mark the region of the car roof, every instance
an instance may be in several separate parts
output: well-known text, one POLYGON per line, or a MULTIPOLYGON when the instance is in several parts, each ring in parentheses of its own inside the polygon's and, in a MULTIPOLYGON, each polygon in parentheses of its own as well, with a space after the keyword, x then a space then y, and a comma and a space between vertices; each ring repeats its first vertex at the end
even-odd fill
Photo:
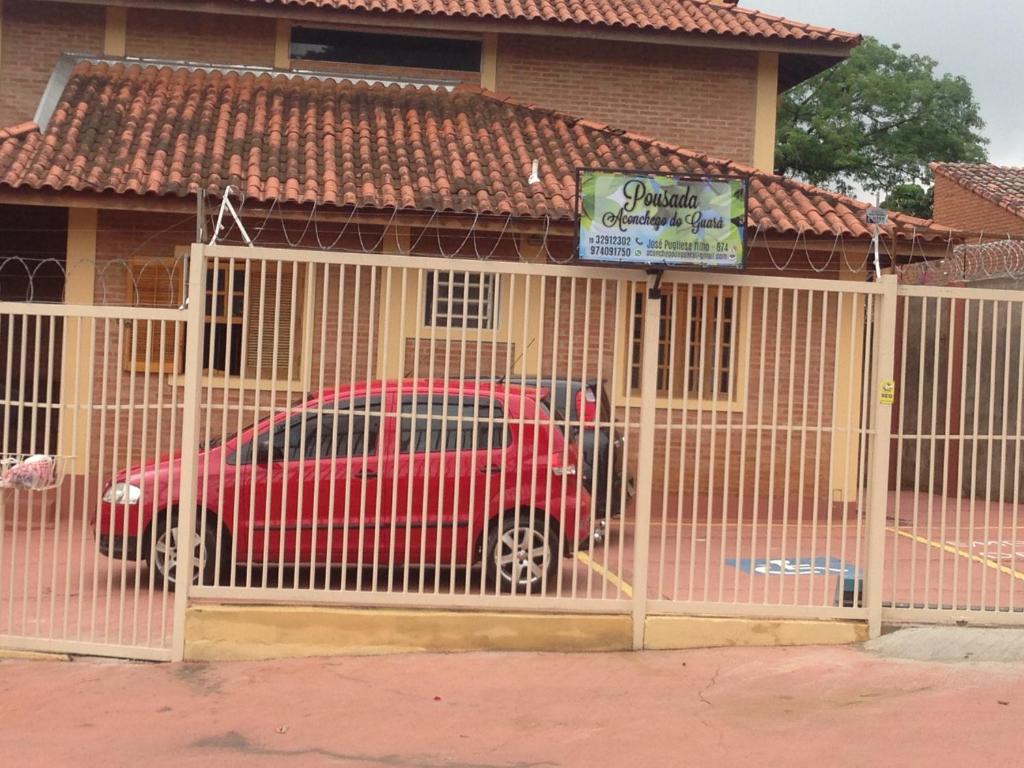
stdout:
POLYGON ((392 394, 421 394, 456 393, 483 394, 499 396, 525 396, 535 399, 542 399, 547 393, 545 388, 531 385, 523 386, 516 382, 504 383, 482 379, 478 381, 473 379, 458 380, 426 379, 405 379, 401 380, 375 380, 368 382, 359 382, 342 387, 325 389, 308 395, 307 401, 319 401, 329 398, 370 396, 392 394))

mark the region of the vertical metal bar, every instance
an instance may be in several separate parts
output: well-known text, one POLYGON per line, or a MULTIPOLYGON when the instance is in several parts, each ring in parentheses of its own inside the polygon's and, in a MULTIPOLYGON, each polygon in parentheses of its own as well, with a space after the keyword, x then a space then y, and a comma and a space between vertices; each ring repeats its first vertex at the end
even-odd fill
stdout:
POLYGON ((742 391, 747 401, 740 404, 742 408, 740 447, 740 461, 738 477, 738 490, 737 515, 735 533, 735 547, 733 555, 736 564, 733 575, 733 602, 739 602, 739 594, 741 550, 745 523, 745 509, 747 490, 747 473, 749 445, 749 434, 751 430, 749 401, 750 367, 753 363, 753 343, 752 328, 755 303, 754 296, 760 294, 764 304, 764 294, 763 289, 752 288, 741 292, 742 302, 739 306, 739 310, 744 320, 744 330, 741 339, 746 348, 745 352, 737 351, 737 361, 740 354, 746 354, 746 369, 742 371, 736 368, 736 375, 743 374, 748 380, 742 391))
MULTIPOLYGON (((75 468, 72 474, 68 495, 69 501, 69 520, 66 541, 65 561, 67 565, 64 576, 64 604, 62 637, 70 639, 69 617, 71 601, 71 577, 74 570, 73 545, 75 534, 74 528, 79 508, 82 512, 82 536, 88 528, 86 493, 76 494, 78 472, 83 470, 88 478, 88 464, 77 464, 79 458, 84 461, 85 457, 72 456, 71 465, 75 468)), ((66 411, 70 405, 71 416, 70 446, 78 445, 79 418, 83 407, 88 407, 88 401, 84 404, 80 401, 81 388, 75 386, 73 402, 67 403, 62 399, 61 405, 64 412, 61 417, 61 424, 66 424, 66 411)), ((75 349, 82 350, 82 327, 91 321, 85 318, 74 319, 75 349)), ((0 526, 0 559, 3 551, 2 534, 2 526, 0 526)), ((91 418, 91 411, 86 410, 87 418, 91 418)), ((67 343, 68 334, 66 332, 63 343, 67 343)), ((77 565, 81 571, 81 557, 77 565)), ((90 376, 90 381, 95 374, 94 370, 90 376)), ((88 479, 84 483, 88 488, 88 479)), ((68 318, 65 323, 72 322, 68 318)), ((94 331, 90 338, 94 339, 94 331)), ((80 592, 78 598, 82 600, 80 592)))
MULTIPOLYGON (((868 530, 867 572, 865 600, 868 612, 870 637, 875 638, 881 635, 882 606, 882 583, 884 563, 885 534, 891 429, 891 406, 883 404, 879 397, 874 400, 869 488, 870 498, 868 530)), ((897 296, 897 276, 887 275, 880 280, 881 293, 876 308, 873 339, 875 351, 874 380, 867 385, 877 394, 880 382, 893 379, 895 360, 895 339, 897 296)))
MULTIPOLYGON (((198 470, 198 454, 193 448, 197 444, 200 403, 203 315, 205 304, 205 286, 206 262, 203 245, 193 244, 190 253, 188 287, 189 301, 184 311, 186 326, 186 351, 181 445, 186 448, 182 455, 180 475, 180 501, 178 517, 179 539, 181 530, 191 533, 194 529, 197 498, 198 470)), ((173 661, 184 660, 185 646, 185 620, 190 592, 192 588, 191 579, 186 576, 185 580, 177 579, 174 601, 174 618, 171 650, 173 661)), ((178 547, 176 573, 192 574, 193 547, 178 547)))
MULTIPOLYGON (((775 484, 777 472, 776 463, 778 436, 780 381, 781 370, 782 330, 784 311, 784 291, 780 289, 777 293, 775 325, 775 337, 773 359, 773 373, 769 457, 768 495, 765 528, 765 561, 771 561, 772 555, 773 527, 775 523, 775 484)), ((764 587, 762 593, 762 603, 768 604, 771 580, 763 579, 764 587)))
MULTIPOLYGON (((899 405, 899 423, 897 427, 896 490, 893 512, 894 524, 897 534, 892 537, 892 555, 890 577, 892 581, 891 602, 896 603, 902 568, 899 559, 901 537, 898 533, 901 522, 903 467, 903 457, 906 444, 905 426, 908 403, 905 395, 908 378, 907 368, 910 355, 909 343, 910 339, 909 328, 909 319, 914 303, 913 296, 902 299, 903 321, 901 329, 896 329, 901 335, 901 355, 899 380, 900 390, 897 394, 899 405)), ((911 561, 909 594, 913 594, 916 557, 915 549, 911 547, 909 551, 911 561)))
MULTIPOLYGON (((768 288, 762 288, 760 336, 758 363, 757 411, 755 436, 754 481, 752 500, 750 555, 751 562, 755 562, 757 551, 757 523, 759 518, 762 464, 762 437, 764 433, 765 371, 767 341, 769 292, 768 288)), ((755 581, 752 577, 748 582, 747 602, 753 604, 755 581)))
MULTIPOLYGON (((668 356, 669 363, 667 381, 667 394, 664 421, 665 448, 664 455, 666 459, 671 453, 676 380, 676 343, 686 344, 686 335, 678 333, 678 315, 679 303, 677 299, 678 285, 670 282, 670 289, 673 294, 669 309, 670 315, 669 326, 667 330, 669 351, 668 356)), ((658 548, 658 560, 656 594, 660 597, 664 592, 668 522, 668 502, 669 496, 670 462, 665 460, 662 465, 662 493, 658 548)), ((683 378, 684 388, 689 372, 685 366, 678 372, 683 378)), ((686 413, 685 406, 682 410, 681 426, 685 425, 686 413)), ((681 460, 677 466, 680 470, 685 465, 681 460)), ((678 575, 678 561, 675 571, 678 575)), ((684 433, 680 432, 681 440, 684 433)))
MULTIPOLYGON (((798 558, 802 555, 805 502, 805 474, 807 466, 806 460, 808 431, 808 400, 810 389, 811 347, 815 297, 815 291, 807 290, 807 309, 803 344, 805 352, 802 362, 803 371, 802 394, 802 412, 800 418, 800 448, 798 453, 797 516, 794 551, 798 558)), ((794 587, 794 603, 800 603, 799 582, 801 575, 799 568, 794 587)), ((810 596, 813 592, 815 581, 813 577, 808 577, 810 596)), ((809 595, 807 602, 810 605, 813 601, 809 595)), ((794 321, 797 315, 794 307, 794 321)), ((815 563, 812 557, 811 564, 815 563)))
MULTIPOLYGON (((822 442, 825 429, 824 420, 824 402, 829 386, 825 378, 825 364, 827 356, 827 331, 829 324, 829 306, 831 293, 823 290, 818 344, 817 409, 815 424, 815 436, 814 459, 812 470, 814 476, 812 501, 810 541, 810 556, 812 562, 816 562, 818 539, 818 526, 821 509, 821 479, 825 469, 822 465, 822 442)), ((815 590, 813 584, 807 601, 810 606, 815 604, 815 590)), ((822 593, 823 602, 828 599, 828 588, 823 586, 822 593)), ((826 502, 831 504, 831 498, 826 502)))
MULTIPOLYGON (((977 301, 977 327, 975 341, 975 362, 973 398, 973 420, 970 438, 971 444, 970 476, 969 480, 970 492, 968 511, 969 541, 974 541, 977 508, 978 460, 981 400, 980 395, 982 388, 981 372, 983 360, 982 351, 985 320, 985 307, 988 300, 982 299, 977 301)), ((965 604, 970 610, 977 606, 973 601, 975 568, 969 564, 967 571, 967 592, 965 604)))
POLYGON ((638 440, 638 478, 634 548, 634 589, 632 607, 633 647, 636 651, 642 649, 644 644, 647 601, 647 589, 653 474, 659 332, 662 299, 660 293, 648 295, 645 300, 644 327, 641 363, 641 389, 640 428, 638 440))
MULTIPOLYGON (((1016 570, 1017 560, 1019 556, 1018 543, 1019 510, 1021 485, 1021 454, 1024 447, 1022 428, 1024 424, 1024 304, 1019 304, 1019 330, 1016 340, 1016 350, 1018 361, 1015 383, 1017 392, 1016 399, 1014 442, 1013 497, 1012 495, 1010 540, 1011 544, 1011 568, 1016 570)), ((1008 609, 1012 613, 1015 609, 1015 599, 1019 586, 1015 578, 1008 588, 1009 592, 1008 609)))
MULTIPOLYGON (((997 560, 1002 563, 1004 546, 1004 523, 1006 488, 1007 452, 1010 445, 1009 428, 1009 393, 1010 385, 1009 372, 1011 356, 1011 344, 1012 310, 1013 304, 1005 302, 1006 311, 1004 332, 1003 375, 1002 387, 1003 391, 1001 435, 999 461, 998 517, 996 539, 999 543, 998 548, 997 560)), ((995 578, 995 590, 994 601, 990 608, 997 609, 1001 608, 1002 572, 997 571, 995 578)), ((1010 543, 1011 557, 1014 558, 1015 543, 1010 543)), ((1007 585, 1012 595, 1012 579, 1007 585)))
MULTIPOLYGON (((935 312, 934 335, 930 369, 931 373, 931 407, 929 435, 928 482, 928 511, 929 527, 931 527, 935 509, 935 469, 937 445, 936 438, 938 427, 938 403, 939 395, 938 388, 940 368, 940 339, 942 323, 942 299, 935 297, 935 312)), ((946 558, 940 559, 937 577, 938 587, 937 591, 940 598, 944 591, 945 564, 946 558)), ((946 516, 941 514, 939 521, 940 541, 946 541, 946 516)), ((921 345, 925 347, 927 335, 922 333, 921 345)), ((923 399, 923 391, 918 398, 923 399)))
MULTIPOLYGON (((783 486, 782 517, 779 558, 787 562, 787 550, 789 535, 789 520, 791 512, 791 482, 793 475, 792 459, 794 436, 794 424, 797 340, 797 331, 801 290, 793 288, 791 292, 789 319, 790 330, 789 363, 785 409, 786 413, 786 422, 783 428, 786 443, 783 462, 783 486)), ((794 590, 799 587, 800 576, 798 567, 797 573, 793 578, 794 590)), ((783 602, 785 590, 780 587, 777 602, 780 606, 783 602)), ((780 586, 787 582, 780 580, 780 586)), ((800 552, 795 552, 797 559, 800 552)))

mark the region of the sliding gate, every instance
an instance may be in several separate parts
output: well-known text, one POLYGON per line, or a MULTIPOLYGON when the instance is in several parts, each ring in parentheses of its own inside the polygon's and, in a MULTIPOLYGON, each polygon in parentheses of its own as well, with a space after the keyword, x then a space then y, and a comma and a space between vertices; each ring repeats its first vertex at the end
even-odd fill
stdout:
POLYGON ((163 659, 181 655, 186 604, 198 601, 615 613, 632 615, 635 645, 642 648, 647 617, 684 614, 867 620, 875 631, 885 619, 1015 621, 1020 600, 1017 570, 1021 305, 1015 295, 897 288, 894 277, 875 283, 817 281, 670 271, 658 277, 635 271, 551 264, 195 245, 177 260, 124 265, 126 291, 104 290, 98 306, 0 303, 3 421, 0 514, 0 646, 163 659))

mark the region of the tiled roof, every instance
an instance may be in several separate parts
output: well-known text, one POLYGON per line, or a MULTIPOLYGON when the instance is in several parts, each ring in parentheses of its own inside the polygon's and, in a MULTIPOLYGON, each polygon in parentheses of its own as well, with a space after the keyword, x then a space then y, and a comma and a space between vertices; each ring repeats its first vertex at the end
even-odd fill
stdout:
MULTIPOLYGON (((781 177, 759 174, 747 167, 697 154, 650 138, 462 87, 452 92, 421 87, 356 83, 262 72, 226 71, 117 62, 79 62, 73 69, 48 126, 0 141, 0 188, 101 192, 161 196, 186 196, 203 187, 215 195, 229 184, 245 192, 247 199, 389 210, 434 211, 572 220, 577 167, 648 169, 702 175, 751 175, 750 220, 765 233, 802 233, 808 237, 869 236, 863 217, 865 204, 781 177), (539 182, 529 183, 534 160, 538 160, 539 182)), ((892 218, 897 237, 943 237, 946 230, 897 214, 892 218)))
POLYGON ((736 7, 735 3, 716 3, 709 0, 248 0, 253 3, 310 7, 314 8, 384 14, 402 14, 474 19, 556 23, 560 24, 777 40, 808 41, 857 45, 861 36, 829 28, 809 25, 750 9, 736 7))
POLYGON ((945 176, 966 189, 994 203, 1019 216, 1024 217, 1024 167, 1010 167, 987 164, 943 163, 933 163, 931 168, 935 174, 945 176))

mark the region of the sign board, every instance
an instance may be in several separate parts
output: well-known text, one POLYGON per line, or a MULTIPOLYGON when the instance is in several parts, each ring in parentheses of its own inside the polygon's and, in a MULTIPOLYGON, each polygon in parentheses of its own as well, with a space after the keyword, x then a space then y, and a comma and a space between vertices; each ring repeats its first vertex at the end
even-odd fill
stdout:
POLYGON ((880 389, 880 404, 885 405, 893 405, 895 401, 895 397, 896 385, 894 380, 885 380, 881 382, 880 389))
POLYGON ((866 219, 869 224, 883 226, 888 223, 889 211, 885 209, 877 207, 870 207, 866 213, 866 219))
POLYGON ((580 170, 577 177, 578 255, 580 260, 625 265, 664 267, 692 266, 741 269, 745 264, 748 179, 736 177, 699 177, 620 171, 580 170))

